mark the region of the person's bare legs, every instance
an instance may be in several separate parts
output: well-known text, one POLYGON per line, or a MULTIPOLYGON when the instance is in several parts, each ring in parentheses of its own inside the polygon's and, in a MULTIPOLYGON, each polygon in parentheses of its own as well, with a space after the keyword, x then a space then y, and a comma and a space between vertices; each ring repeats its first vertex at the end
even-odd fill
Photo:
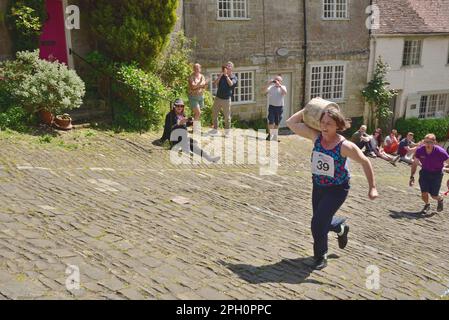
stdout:
POLYGON ((276 142, 278 138, 278 131, 279 125, 275 125, 277 124, 273 125, 273 138, 276 142))
POLYGON ((425 192, 426 193, 422 193, 422 200, 423 200, 425 204, 429 204, 429 193, 425 192))
POLYGON ((199 121, 201 115, 201 111, 199 105, 197 105, 197 106, 193 108, 194 117, 194 121, 199 121))

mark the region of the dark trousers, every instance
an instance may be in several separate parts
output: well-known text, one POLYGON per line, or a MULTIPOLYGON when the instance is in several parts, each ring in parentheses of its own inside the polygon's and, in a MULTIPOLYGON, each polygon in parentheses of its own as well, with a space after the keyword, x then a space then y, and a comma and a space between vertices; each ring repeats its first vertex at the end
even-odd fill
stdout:
POLYGON ((359 148, 359 149, 363 150, 364 147, 365 149, 365 153, 369 153, 374 152, 374 150, 372 144, 370 142, 360 141, 360 142, 356 144, 359 148))
POLYGON ((322 187, 314 184, 312 196, 313 214, 311 225, 312 234, 314 239, 314 257, 322 257, 328 252, 328 236, 329 230, 340 234, 341 230, 341 226, 346 219, 344 218, 334 216, 346 199, 350 189, 349 182, 342 185, 327 187, 322 187))
POLYGON ((189 151, 201 156, 205 156, 207 154, 199 147, 198 142, 193 139, 188 137, 187 130, 185 129, 177 129, 173 131, 172 132, 170 138, 170 144, 172 148, 172 150, 175 145, 177 149, 177 150, 181 150, 185 153, 189 153, 189 151))

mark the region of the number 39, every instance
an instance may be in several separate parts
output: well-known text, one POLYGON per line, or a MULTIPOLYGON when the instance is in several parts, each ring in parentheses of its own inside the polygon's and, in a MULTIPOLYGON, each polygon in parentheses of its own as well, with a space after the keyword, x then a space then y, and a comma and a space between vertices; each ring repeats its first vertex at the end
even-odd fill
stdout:
POLYGON ((322 161, 318 161, 318 164, 317 169, 320 170, 329 171, 330 168, 328 163, 323 163, 322 161))

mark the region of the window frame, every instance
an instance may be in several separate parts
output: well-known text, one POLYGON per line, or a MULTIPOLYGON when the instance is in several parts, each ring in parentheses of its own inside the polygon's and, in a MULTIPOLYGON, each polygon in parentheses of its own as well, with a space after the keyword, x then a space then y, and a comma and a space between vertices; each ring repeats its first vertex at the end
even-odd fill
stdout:
POLYGON ((347 69, 347 61, 328 61, 326 62, 313 62, 309 63, 309 80, 307 84, 309 88, 308 89, 308 96, 310 101, 312 97, 320 97, 327 100, 338 103, 344 103, 346 98, 346 83, 347 75, 346 77, 347 69), (332 76, 332 83, 331 85, 334 89, 336 84, 335 82, 337 78, 335 77, 336 67, 343 67, 343 74, 341 88, 341 98, 334 98, 336 92, 331 90, 332 98, 328 98, 323 96, 323 80, 324 68, 329 66, 333 67, 332 76), (317 68, 315 67, 320 67, 320 80, 319 94, 315 96, 315 93, 311 93, 313 89, 312 82, 317 79, 313 79, 313 68, 317 68))
MULTIPOLYGON (((248 100, 242 101, 239 96, 239 101, 232 101, 232 105, 241 105, 252 104, 256 103, 256 91, 255 93, 256 87, 255 83, 257 68, 238 68, 233 70, 233 74, 237 76, 238 82, 237 86, 234 90, 234 96, 237 94, 242 95, 241 91, 240 93, 242 80, 240 74, 243 73, 251 73, 252 75, 251 92, 252 100, 248 100)), ((208 75, 211 80, 209 84, 209 90, 215 98, 216 90, 213 85, 213 81, 215 80, 214 76, 218 75, 221 73, 218 69, 212 70, 214 69, 208 71, 208 75)))
POLYGON ((331 21, 339 21, 350 20, 349 8, 350 6, 350 0, 343 0, 345 5, 345 17, 337 17, 337 1, 340 1, 338 0, 322 0, 322 5, 321 18, 322 20, 331 21), (326 17, 326 5, 328 5, 329 4, 325 2, 328 1, 332 1, 331 5, 332 7, 331 11, 330 11, 332 15, 331 17, 326 17))
POLYGON ((442 116, 445 117, 449 115, 449 91, 445 92, 441 92, 437 93, 436 92, 423 94, 420 97, 419 102, 418 119, 424 119, 441 118, 437 116, 440 111, 441 102, 445 100, 441 97, 445 96, 446 99, 444 109, 442 116), (432 97, 436 97, 435 102, 435 109, 433 112, 429 112, 429 107, 431 106, 430 102, 432 97), (424 112, 422 112, 423 106, 423 101, 425 97, 426 103, 424 112))
POLYGON ((222 21, 236 21, 234 20, 241 21, 245 21, 250 20, 249 15, 249 5, 248 0, 228 0, 230 4, 230 9, 231 16, 229 17, 220 17, 220 1, 227 1, 225 0, 216 0, 216 12, 217 20, 222 21), (235 1, 241 1, 244 3, 245 7, 245 17, 234 17, 234 5, 235 1))
MULTIPOLYGON (((402 55, 401 67, 403 68, 407 68, 420 67, 422 66, 421 61, 422 63, 422 56, 424 43, 423 39, 404 39, 404 41, 402 55), (419 55, 418 60, 419 60, 417 64, 404 64, 405 53, 406 45, 407 42, 420 42, 419 51, 419 55)), ((411 60, 411 55, 410 58, 411 60)))

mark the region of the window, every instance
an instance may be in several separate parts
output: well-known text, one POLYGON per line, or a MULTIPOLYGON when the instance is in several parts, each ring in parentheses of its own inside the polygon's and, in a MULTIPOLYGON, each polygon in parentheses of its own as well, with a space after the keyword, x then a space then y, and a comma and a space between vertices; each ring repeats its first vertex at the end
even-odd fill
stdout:
POLYGON ((331 100, 342 100, 344 97, 345 67, 345 66, 339 64, 337 65, 332 65, 312 66, 311 71, 310 96, 311 98, 320 97, 324 99, 331 100))
POLYGON ((449 114, 449 94, 435 94, 433 95, 426 95, 421 97, 419 113, 419 118, 443 117, 449 114))
POLYGON ((340 19, 347 19, 348 17, 348 7, 347 0, 323 0, 323 19, 337 20, 340 19))
POLYGON ((403 59, 403 66, 407 66, 420 65, 421 52, 422 44, 422 40, 406 40, 404 44, 403 59))
MULTIPOLYGON (((235 87, 233 98, 232 96, 232 101, 238 104, 250 103, 254 103, 254 77, 255 71, 235 71, 234 73, 238 79, 238 83, 236 89, 235 87)), ((215 81, 219 75, 218 73, 212 73, 211 76, 212 82, 211 80, 210 88, 213 95, 215 96, 217 91, 217 87, 213 85, 213 81, 215 81)))
POLYGON ((218 19, 244 19, 248 18, 247 9, 247 0, 217 0, 218 12, 218 19))

